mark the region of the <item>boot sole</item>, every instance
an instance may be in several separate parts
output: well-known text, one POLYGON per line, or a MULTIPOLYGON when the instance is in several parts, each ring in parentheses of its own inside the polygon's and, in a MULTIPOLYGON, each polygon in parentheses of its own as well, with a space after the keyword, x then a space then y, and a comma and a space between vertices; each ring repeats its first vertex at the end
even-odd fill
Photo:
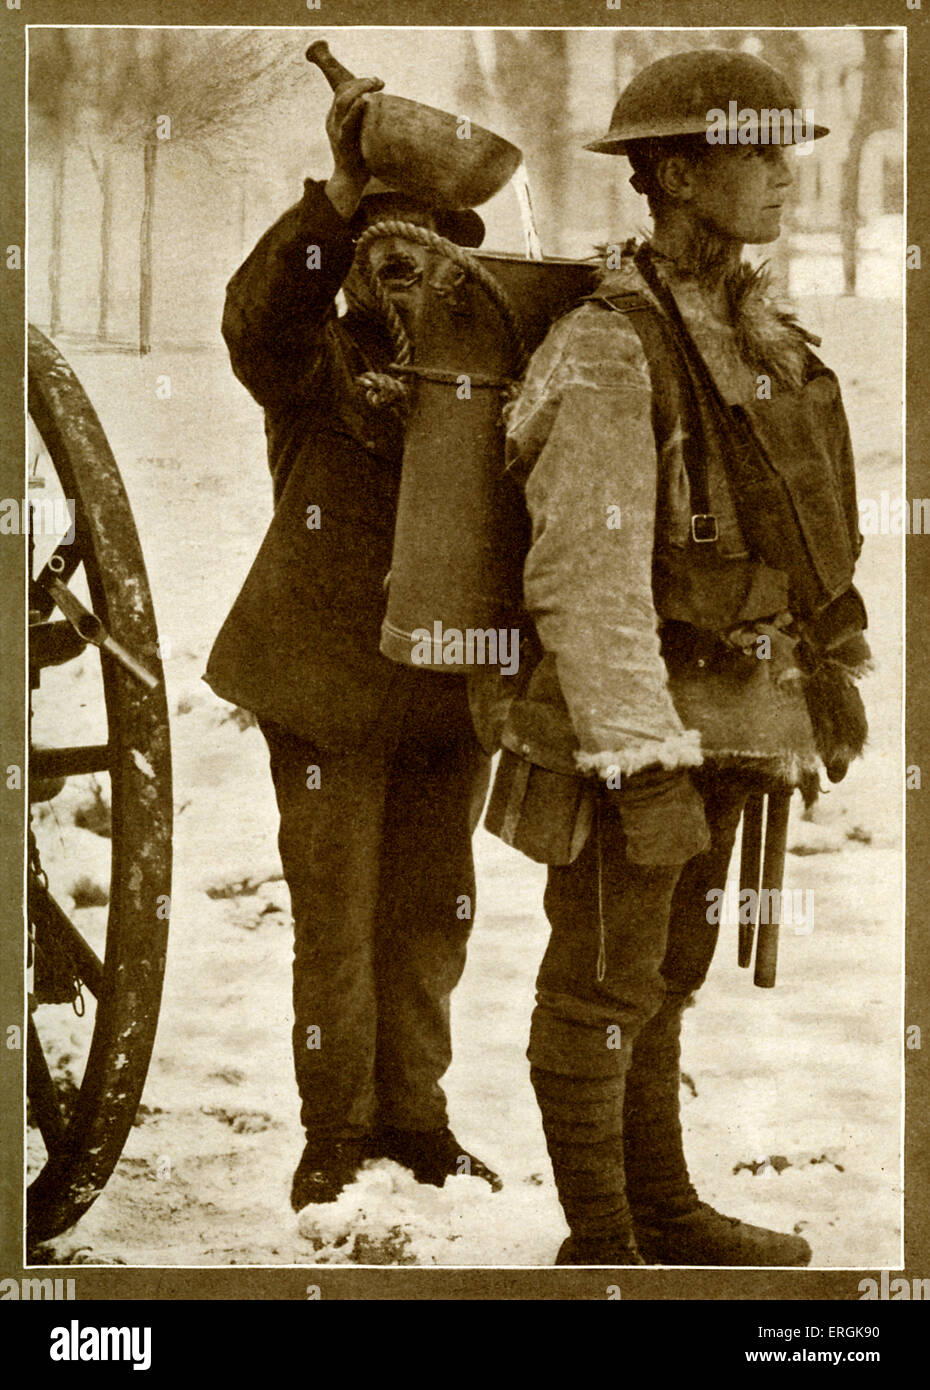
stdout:
POLYGON ((640 1252, 649 1265, 675 1267, 762 1268, 800 1268, 809 1266, 812 1255, 810 1248, 798 1249, 795 1258, 790 1257, 787 1252, 780 1258, 736 1258, 735 1253, 723 1253, 715 1255, 697 1250, 686 1253, 672 1251, 650 1241, 649 1237, 637 1234, 640 1252))

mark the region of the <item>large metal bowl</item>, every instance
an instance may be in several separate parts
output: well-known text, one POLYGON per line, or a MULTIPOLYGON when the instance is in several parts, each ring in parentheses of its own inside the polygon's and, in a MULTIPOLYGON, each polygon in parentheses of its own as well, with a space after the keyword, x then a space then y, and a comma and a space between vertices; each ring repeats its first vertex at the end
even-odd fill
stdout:
POLYGON ((361 152, 370 172, 385 182, 447 209, 465 209, 481 205, 504 187, 523 159, 520 149, 503 138, 462 118, 412 100, 377 92, 368 97, 360 134, 361 152))

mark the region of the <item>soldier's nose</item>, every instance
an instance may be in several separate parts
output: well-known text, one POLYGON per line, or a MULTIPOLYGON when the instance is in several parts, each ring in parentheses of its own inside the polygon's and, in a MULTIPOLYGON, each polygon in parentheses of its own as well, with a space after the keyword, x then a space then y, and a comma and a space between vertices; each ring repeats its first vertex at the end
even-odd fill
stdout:
POLYGON ((780 189, 787 189, 794 182, 794 170, 788 159, 785 150, 779 147, 774 152, 771 168, 776 185, 780 189))

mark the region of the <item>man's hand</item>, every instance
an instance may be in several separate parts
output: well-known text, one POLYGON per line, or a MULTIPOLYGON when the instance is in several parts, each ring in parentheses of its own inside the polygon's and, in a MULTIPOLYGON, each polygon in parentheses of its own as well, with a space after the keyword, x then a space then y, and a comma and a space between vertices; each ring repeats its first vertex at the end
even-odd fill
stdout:
POLYGON ((334 170, 325 187, 327 195, 339 214, 348 220, 357 208, 364 188, 370 176, 361 154, 359 143, 359 134, 368 94, 383 88, 383 80, 376 78, 358 78, 341 84, 335 91, 334 98, 326 119, 326 130, 334 156, 334 170))

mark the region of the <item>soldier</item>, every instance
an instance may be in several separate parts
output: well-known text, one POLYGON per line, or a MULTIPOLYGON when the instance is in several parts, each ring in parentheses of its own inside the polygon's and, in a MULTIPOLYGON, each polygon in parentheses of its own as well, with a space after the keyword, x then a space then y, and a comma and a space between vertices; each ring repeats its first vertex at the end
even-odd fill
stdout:
MULTIPOLYGON (((403 420, 395 409, 372 406, 357 378, 392 362, 393 344, 354 259, 357 240, 369 224, 389 216, 426 226, 464 245, 479 245, 485 228, 475 212, 437 212, 372 182, 359 150, 359 126, 368 94, 384 85, 377 79, 357 79, 338 87, 326 122, 335 168, 326 183, 306 180, 303 198, 266 233, 229 283, 222 329, 235 373, 263 408, 276 511, 261 549, 211 654, 206 679, 219 695, 255 713, 267 741, 280 818, 279 847, 295 920, 293 1047, 306 1145, 291 1186, 293 1208, 334 1200, 367 1158, 389 1157, 409 1167, 419 1181, 442 1186, 448 1173, 471 1172, 498 1188, 496 1175, 465 1151, 450 1131, 440 1078, 450 1062, 449 997, 463 970, 475 898, 471 838, 487 788, 488 763, 470 724, 464 676, 404 669, 378 653, 403 449, 403 420), (334 298, 342 287, 349 311, 339 319, 334 298)), ((371 250, 371 269, 403 320, 411 321, 424 262, 422 246, 388 235, 371 250)))
POLYGON ((503 758, 489 817, 509 841, 550 864, 544 903, 552 934, 539 974, 528 1055, 558 1193, 571 1232, 558 1253, 558 1264, 805 1265, 811 1254, 807 1241, 721 1215, 699 1199, 688 1176, 679 1118, 679 1039, 682 1012, 706 977, 719 930, 708 902, 724 885, 738 822, 750 791, 815 783, 821 766, 837 781, 866 739, 864 713, 853 681, 866 668, 865 611, 851 580, 860 545, 849 435, 836 378, 811 350, 816 341, 766 293, 766 275, 742 262, 742 247, 775 241, 792 177, 788 144, 828 133, 806 124, 782 75, 757 58, 721 49, 668 56, 644 69, 619 96, 608 135, 587 149, 630 158, 634 187, 648 198, 655 231, 642 245, 611 246, 595 293, 555 324, 532 361, 519 397, 507 410, 508 468, 523 487, 534 530, 524 570, 525 600, 539 639, 539 661, 506 717, 503 758), (752 142, 750 112, 764 122, 770 113, 780 121, 781 139, 752 142), (566 780, 584 774, 583 795, 565 794, 566 780))

